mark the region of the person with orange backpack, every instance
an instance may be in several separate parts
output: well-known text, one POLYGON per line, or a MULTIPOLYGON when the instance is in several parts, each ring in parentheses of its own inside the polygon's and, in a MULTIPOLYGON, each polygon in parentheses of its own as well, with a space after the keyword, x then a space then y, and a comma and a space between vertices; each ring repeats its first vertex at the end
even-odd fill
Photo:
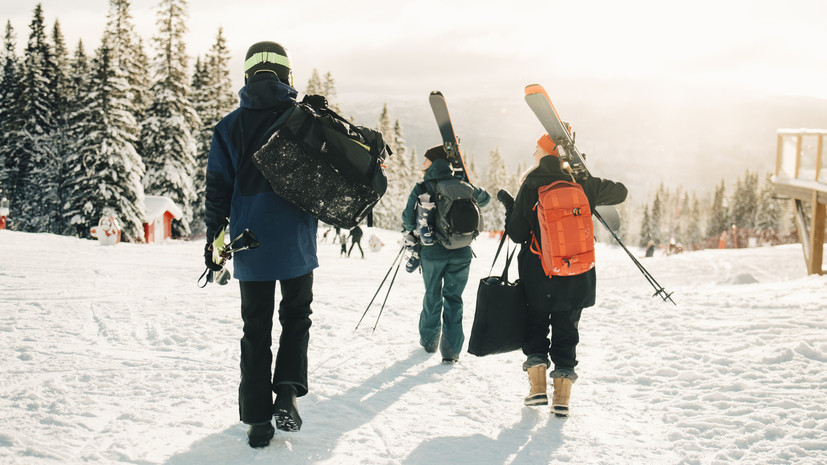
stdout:
POLYGON ((554 367, 549 376, 553 381, 552 412, 559 416, 568 416, 571 385, 576 379, 576 347, 579 341, 578 327, 582 309, 594 305, 596 285, 593 226, 591 219, 591 209, 598 205, 611 205, 623 202, 628 194, 624 184, 589 176, 576 182, 571 174, 563 171, 555 144, 547 133, 538 139, 534 157, 538 165, 527 174, 515 199, 505 190, 499 190, 498 198, 506 208, 506 232, 513 241, 522 245, 518 258, 520 279, 523 285, 528 312, 526 338, 522 348, 526 359, 522 366, 529 376, 530 392, 523 403, 530 406, 548 405, 546 373, 552 362, 554 367))

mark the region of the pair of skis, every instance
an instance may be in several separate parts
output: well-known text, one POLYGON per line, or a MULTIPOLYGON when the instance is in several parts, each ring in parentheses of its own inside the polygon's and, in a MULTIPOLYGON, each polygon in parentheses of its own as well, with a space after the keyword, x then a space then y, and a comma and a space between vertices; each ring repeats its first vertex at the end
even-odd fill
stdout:
MULTIPOLYGON (((569 170, 576 179, 581 180, 588 177, 589 173, 584 161, 586 156, 576 148, 575 135, 570 125, 561 119, 544 88, 538 84, 532 84, 525 87, 525 99, 528 105, 557 146, 559 156, 564 169, 569 170)), ((455 175, 468 182, 468 172, 459 147, 459 139, 454 131, 445 99, 441 92, 435 91, 430 94, 429 99, 443 142, 444 147, 455 175)), ((628 255, 655 290, 654 296, 658 296, 675 304, 670 295, 654 278, 620 240, 615 232, 620 222, 617 212, 613 207, 604 207, 599 206, 593 209, 594 214, 628 255)))

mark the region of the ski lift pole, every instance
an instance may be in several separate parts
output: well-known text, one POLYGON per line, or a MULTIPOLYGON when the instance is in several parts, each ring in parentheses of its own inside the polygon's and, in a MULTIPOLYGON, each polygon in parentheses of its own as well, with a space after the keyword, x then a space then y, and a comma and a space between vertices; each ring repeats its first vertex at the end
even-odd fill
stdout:
MULTIPOLYGON (((362 315, 359 321, 354 329, 355 332, 363 320, 368 311, 394 267, 394 265, 397 265, 397 260, 401 264, 400 258, 405 250, 405 246, 403 245, 395 258, 385 276, 378 287, 376 292, 370 301, 362 315)), ((390 290, 390 285, 387 293, 389 294, 390 290)), ((396 276, 394 273, 394 278, 396 276)), ((397 268, 398 271, 398 265, 397 268)))
POLYGON ((602 217, 597 211, 593 211, 593 215, 597 218, 610 233, 617 242, 624 250, 655 290, 655 294, 652 295, 661 297, 664 302, 668 300, 675 305, 677 304, 671 298, 672 293, 667 293, 663 286, 660 285, 654 278, 628 249, 622 242, 617 235, 608 225, 602 217))

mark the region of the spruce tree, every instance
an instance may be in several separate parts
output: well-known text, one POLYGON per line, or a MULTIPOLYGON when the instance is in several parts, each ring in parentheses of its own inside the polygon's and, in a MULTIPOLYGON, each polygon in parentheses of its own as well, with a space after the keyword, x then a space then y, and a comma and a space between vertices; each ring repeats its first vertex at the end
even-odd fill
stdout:
POLYGON ((130 8, 130 0, 109 0, 109 7, 105 32, 112 63, 122 69, 126 76, 128 84, 129 98, 134 102, 131 109, 134 117, 139 121, 151 101, 148 59, 143 49, 142 40, 135 30, 130 8))
POLYGON ((731 223, 739 228, 754 229, 756 221, 756 215, 758 207, 758 191, 757 174, 751 173, 747 169, 743 180, 738 179, 731 203, 731 223))
POLYGON ((485 188, 493 198, 489 204, 482 208, 482 212, 485 226, 487 230, 500 230, 504 229, 505 212, 504 208, 500 202, 496 201, 496 193, 501 189, 508 189, 510 181, 507 172, 505 162, 498 147, 490 152, 486 179, 485 188))
POLYGON ((401 123, 398 127, 400 133, 398 137, 388 109, 387 103, 385 103, 376 128, 382 135, 394 154, 385 161, 386 173, 388 184, 387 191, 374 208, 373 213, 375 226, 398 231, 401 227, 401 214, 407 203, 407 199, 413 185, 410 181, 412 176, 407 167, 407 159, 403 156, 398 156, 398 151, 407 152, 401 133, 401 123))
POLYGON ((757 212, 755 228, 761 231, 765 231, 769 235, 776 235, 783 227, 783 209, 781 201, 775 197, 774 188, 771 179, 771 174, 767 174, 760 192, 759 199, 759 205, 757 212))
POLYGON ((122 239, 126 241, 144 242, 144 194, 141 180, 144 174, 144 166, 133 144, 138 140, 138 128, 130 107, 132 103, 128 80, 122 69, 113 59, 105 36, 92 64, 92 77, 88 84, 91 91, 84 95, 82 106, 75 116, 76 123, 80 126, 83 136, 79 139, 67 162, 71 174, 71 184, 67 186, 66 203, 70 226, 83 236, 103 216, 113 216, 117 218, 122 230, 122 239))
POLYGON ((644 207, 642 220, 641 225, 639 247, 647 247, 649 242, 655 243, 652 220, 649 211, 649 206, 647 203, 644 207))
POLYGON ((51 229, 55 232, 62 232, 65 227, 65 216, 62 209, 64 205, 63 192, 65 170, 64 163, 67 152, 71 144, 69 137, 69 112, 70 88, 69 75, 71 68, 68 52, 59 23, 56 19, 53 29, 54 58, 53 63, 53 85, 55 93, 55 112, 56 126, 54 134, 54 141, 59 171, 57 178, 57 200, 54 213, 56 217, 57 227, 51 229))
POLYGON ((63 166, 61 192, 63 220, 62 234, 86 238, 90 236, 89 229, 90 223, 95 224, 92 219, 87 220, 80 217, 75 217, 82 209, 86 201, 85 196, 72 195, 79 185, 87 182, 87 178, 92 176, 82 164, 82 155, 87 134, 86 118, 90 115, 85 112, 91 90, 91 69, 82 41, 79 41, 71 62, 70 70, 67 77, 66 92, 67 96, 66 107, 66 146, 63 166))
POLYGON ((649 240, 652 240, 656 245, 660 245, 669 238, 664 238, 663 229, 663 198, 664 196, 662 183, 660 188, 656 193, 651 210, 651 215, 649 218, 650 228, 650 236, 649 240))
POLYGON ((689 218, 684 231, 684 244, 687 249, 695 249, 694 245, 698 244, 704 239, 701 230, 701 212, 700 203, 696 195, 693 193, 690 205, 691 205, 690 209, 687 213, 689 218))
POLYGON ((338 98, 336 89, 335 85, 335 81, 331 73, 327 72, 325 76, 324 80, 322 84, 322 93, 327 99, 329 108, 330 108, 337 113, 340 113, 340 109, 338 105, 338 98))
POLYGON ((708 238, 717 237, 724 231, 728 229, 728 214, 724 204, 726 203, 725 184, 723 178, 719 187, 716 187, 708 221, 708 225, 706 235, 708 238))
POLYGON ((311 73, 311 77, 309 78, 305 93, 309 95, 323 95, 323 88, 320 76, 318 71, 315 67, 311 73))
MULTIPOLYGON (((0 199, 7 198, 10 202, 17 197, 16 190, 19 185, 19 166, 22 154, 23 124, 20 98, 21 94, 21 65, 20 60, 16 53, 16 37, 10 21, 8 21, 5 30, 1 59, 2 73, 0 77, 0 199)), ((7 226, 11 229, 16 229, 17 204, 13 203, 7 226)))
POLYGON ((183 210, 182 220, 173 221, 173 237, 189 236, 191 230, 190 224, 193 220, 193 206, 198 200, 193 179, 196 171, 196 141, 194 134, 202 125, 189 98, 190 88, 187 70, 187 59, 184 37, 186 30, 186 0, 161 0, 156 23, 160 30, 154 38, 156 54, 154 66, 156 79, 152 86, 152 102, 147 110, 141 133, 141 148, 146 170, 143 184, 147 195, 167 196, 183 210))
POLYGON ((204 216, 204 203, 206 184, 205 178, 207 161, 215 125, 237 106, 237 99, 232 90, 229 66, 230 54, 223 36, 223 29, 219 28, 216 41, 202 62, 200 57, 196 63, 195 70, 192 81, 192 102, 201 122, 201 126, 196 133, 197 150, 196 155, 196 168, 194 178, 194 183, 196 190, 196 201, 193 206, 193 214, 192 233, 201 233, 205 231, 204 216))
POLYGON ((56 113, 56 81, 53 49, 47 40, 42 8, 40 4, 35 7, 33 20, 30 24, 31 31, 25 53, 21 98, 21 109, 24 120, 23 129, 22 151, 18 166, 18 181, 10 207, 18 213, 20 230, 32 232, 57 232, 60 226, 58 189, 61 160, 56 145, 57 120, 56 113))

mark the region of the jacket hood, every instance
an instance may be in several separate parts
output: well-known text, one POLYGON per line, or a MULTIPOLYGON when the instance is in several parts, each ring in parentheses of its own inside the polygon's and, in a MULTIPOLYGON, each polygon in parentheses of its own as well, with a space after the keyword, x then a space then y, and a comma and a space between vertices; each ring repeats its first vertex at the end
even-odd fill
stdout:
POLYGON ((451 170, 450 163, 446 159, 438 158, 433 161, 431 165, 426 171, 424 175, 424 181, 432 181, 445 179, 449 179, 453 176, 453 172, 451 170))
POLYGON ((554 156, 549 155, 540 159, 540 164, 530 171, 526 177, 547 176, 566 176, 560 165, 560 159, 554 156))
POLYGON ((248 83, 239 91, 240 103, 240 107, 251 109, 264 109, 274 107, 286 101, 295 100, 297 96, 297 91, 290 86, 280 81, 276 75, 271 73, 261 73, 248 79, 248 83))

